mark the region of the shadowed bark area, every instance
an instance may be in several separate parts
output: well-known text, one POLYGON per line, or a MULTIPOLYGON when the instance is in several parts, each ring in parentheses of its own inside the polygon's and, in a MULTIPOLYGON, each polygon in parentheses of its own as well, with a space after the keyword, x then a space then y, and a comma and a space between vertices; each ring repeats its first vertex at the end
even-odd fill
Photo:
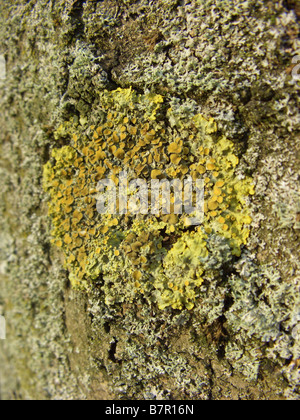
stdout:
MULTIPOLYGON (((0 341, 0 398, 13 400, 31 399, 135 399, 140 400, 299 399, 300 266, 299 261, 300 200, 299 185, 299 84, 300 72, 299 7, 297 1, 185 0, 101 0, 38 0, 9 2, 5 0, 0 3, 0 55, 6 61, 6 73, 0 80, 0 278, 0 314, 6 318, 7 338, 0 341), (160 95, 181 115, 196 111, 218 123, 218 133, 235 143, 240 162, 237 170, 240 180, 250 175, 255 181, 255 194, 248 202, 252 217, 250 236, 241 256, 221 265, 223 248, 213 245, 212 271, 199 289, 193 310, 160 309, 139 296, 134 302, 126 298, 108 305, 104 295, 104 280, 91 281, 85 292, 72 289, 62 253, 51 242, 52 221, 48 215, 49 197, 43 189, 43 166, 52 159, 52 150, 69 145, 69 138, 55 134, 66 121, 95 121, 102 92, 130 88, 141 94, 149 92, 160 95)), ((169 237, 164 247, 169 250, 175 242, 169 237)))

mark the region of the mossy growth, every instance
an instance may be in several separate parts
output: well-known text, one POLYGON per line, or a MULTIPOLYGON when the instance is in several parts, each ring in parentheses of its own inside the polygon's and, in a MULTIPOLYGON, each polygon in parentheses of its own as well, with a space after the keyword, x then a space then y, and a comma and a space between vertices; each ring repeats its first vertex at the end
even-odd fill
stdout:
MULTIPOLYGON (((248 196, 254 193, 253 180, 246 176, 238 176, 236 170, 239 163, 234 144, 218 133, 216 122, 193 112, 179 113, 160 95, 148 94, 141 95, 130 89, 118 89, 112 92, 106 91, 102 93, 99 108, 92 123, 83 119, 68 121, 58 128, 55 135, 56 139, 68 139, 70 145, 53 149, 51 159, 44 167, 44 188, 50 195, 49 213, 53 222, 53 243, 64 250, 65 262, 73 287, 84 289, 91 280, 101 282, 107 305, 123 302, 133 302, 141 293, 148 302, 156 303, 159 308, 192 309, 199 293, 199 287, 205 278, 211 256, 208 244, 215 235, 225 240, 234 256, 240 256, 242 247, 247 241, 251 219, 246 201, 248 196), (202 225, 193 227, 186 224, 186 214, 155 215, 115 214, 100 215, 96 210, 97 184, 101 179, 111 178, 118 186, 118 175, 125 169, 128 173, 128 180, 143 179, 150 185, 151 179, 184 179, 189 175, 194 180, 203 178, 205 183, 205 215, 202 225)), ((220 259, 223 253, 216 253, 220 259)))

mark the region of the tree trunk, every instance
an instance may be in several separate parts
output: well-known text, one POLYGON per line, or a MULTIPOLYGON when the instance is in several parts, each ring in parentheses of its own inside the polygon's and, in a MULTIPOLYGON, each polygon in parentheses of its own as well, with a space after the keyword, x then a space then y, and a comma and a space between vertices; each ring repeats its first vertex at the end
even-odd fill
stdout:
MULTIPOLYGON (((13 2, 2 1, 0 19, 0 101, 1 107, 0 164, 1 190, 0 213, 0 314, 6 319, 6 340, 0 340, 0 398, 5 399, 123 399, 150 400, 161 399, 212 400, 227 399, 299 399, 299 332, 300 310, 299 287, 300 273, 299 252, 300 206, 299 181, 299 84, 300 74, 299 5, 294 1, 238 0, 100 0, 18 0, 13 2), (166 117, 168 107, 175 108, 179 119, 190 113, 214 119, 218 127, 215 139, 225 138, 233 144, 240 161, 235 172, 238 180, 253 179, 255 194, 247 198, 247 207, 252 218, 250 235, 242 248, 242 253, 227 260, 217 246, 210 252, 220 255, 198 288, 192 305, 160 308, 156 300, 141 296, 130 300, 122 289, 113 303, 107 301, 114 286, 100 277, 78 290, 70 284, 64 253, 51 242, 53 219, 48 215, 49 195, 43 188, 43 167, 49 162, 53 165, 53 149, 60 150, 70 144, 68 137, 61 133, 67 121, 84 121, 93 126, 103 97, 119 88, 130 89, 143 97, 149 93, 163 96, 166 117)), ((171 250, 172 234, 166 240, 171 250)))

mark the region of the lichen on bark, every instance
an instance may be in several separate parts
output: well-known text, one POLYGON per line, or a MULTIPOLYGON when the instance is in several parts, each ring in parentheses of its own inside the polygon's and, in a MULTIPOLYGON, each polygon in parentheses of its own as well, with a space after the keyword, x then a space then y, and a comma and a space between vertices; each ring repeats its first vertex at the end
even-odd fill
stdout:
MULTIPOLYGON (((0 81, 1 128, 0 147, 1 198, 0 203, 0 312, 7 320, 7 340, 0 342, 1 397, 9 399, 269 399, 299 399, 299 223, 299 81, 295 80, 293 58, 300 54, 298 5, 290 1, 193 0, 81 1, 18 0, 11 4, 5 1, 0 4, 0 53, 6 60, 6 79, 0 81), (207 275, 197 291, 192 308, 159 308, 141 295, 132 301, 119 299, 107 305, 101 275, 88 283, 84 292, 71 289, 63 256, 51 242, 52 225, 47 210, 48 197, 43 188, 43 169, 58 151, 67 150, 71 143, 65 122, 70 121, 77 127, 98 125, 104 92, 122 91, 131 88, 139 95, 160 95, 172 110, 174 127, 183 116, 201 114, 206 121, 213 119, 218 124, 218 136, 224 136, 234 147, 239 160, 235 173, 238 179, 253 178, 256 193, 249 202, 252 221, 250 235, 240 254, 233 256, 227 242, 215 234, 207 238, 207 275)), ((174 165, 178 164, 177 147, 169 143, 174 165)), ((131 273, 140 283, 139 269, 131 273)))

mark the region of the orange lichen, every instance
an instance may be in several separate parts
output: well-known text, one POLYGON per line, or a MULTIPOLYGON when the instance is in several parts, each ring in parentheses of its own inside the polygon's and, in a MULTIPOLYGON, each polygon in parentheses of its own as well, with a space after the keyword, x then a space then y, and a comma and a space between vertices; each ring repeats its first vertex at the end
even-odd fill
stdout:
MULTIPOLYGON (((52 159, 44 168, 44 185, 51 197, 49 212, 52 218, 54 243, 63 250, 71 282, 76 287, 84 287, 87 281, 103 277, 106 302, 122 301, 125 294, 130 301, 140 293, 157 302, 160 308, 171 306, 177 309, 192 308, 205 271, 203 263, 208 253, 206 245, 209 235, 219 235, 227 241, 234 255, 240 255, 241 246, 245 244, 249 233, 248 224, 252 222, 244 198, 254 193, 250 178, 238 179, 234 171, 239 162, 233 143, 218 135, 216 123, 199 115, 184 116, 178 123, 180 130, 167 121, 177 121, 170 108, 166 113, 161 95, 139 95, 130 89, 119 89, 113 92, 103 92, 101 99, 101 107, 97 124, 91 125, 68 122, 57 129, 56 136, 69 132, 69 145, 52 151, 52 159), (206 188, 205 216, 201 226, 195 227, 194 231, 185 223, 186 215, 154 215, 150 214, 139 217, 129 214, 101 215, 96 212, 97 182, 107 178, 114 181, 115 185, 119 185, 119 175, 124 170, 128 171, 129 180, 140 178, 149 185, 153 179, 160 180, 168 177, 182 180, 189 175, 194 181, 204 177, 206 188)), ((175 203, 172 197, 172 209, 175 203)))

